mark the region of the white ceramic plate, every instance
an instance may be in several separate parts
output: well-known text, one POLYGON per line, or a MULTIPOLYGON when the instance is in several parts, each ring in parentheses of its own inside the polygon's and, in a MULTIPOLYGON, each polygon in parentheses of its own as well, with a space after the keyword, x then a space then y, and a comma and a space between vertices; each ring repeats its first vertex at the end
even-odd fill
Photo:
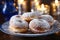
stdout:
POLYGON ((54 25, 53 25, 51 30, 47 32, 39 34, 33 34, 32 32, 28 31, 28 32, 24 34, 22 33, 18 33, 12 32, 8 30, 9 26, 9 21, 6 22, 1 25, 0 30, 5 33, 11 35, 23 37, 32 37, 43 36, 52 34, 57 32, 60 31, 60 23, 59 22, 55 20, 54 25))

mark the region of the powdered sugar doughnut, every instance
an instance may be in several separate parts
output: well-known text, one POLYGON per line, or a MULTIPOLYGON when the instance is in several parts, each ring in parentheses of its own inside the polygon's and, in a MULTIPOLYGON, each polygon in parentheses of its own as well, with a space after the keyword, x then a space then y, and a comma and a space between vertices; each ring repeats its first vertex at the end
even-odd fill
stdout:
POLYGON ((26 32, 28 29, 28 23, 26 21, 22 20, 21 21, 20 15, 16 15, 12 16, 10 20, 9 25, 10 30, 14 31, 15 32, 26 32))
POLYGON ((46 32, 50 30, 50 26, 48 22, 46 20, 40 19, 34 19, 30 22, 29 26, 30 30, 35 33, 37 33, 46 32))
POLYGON ((52 16, 48 15, 42 15, 41 14, 40 19, 44 19, 44 20, 48 21, 51 26, 54 24, 54 20, 52 16))
POLYGON ((24 13, 21 17, 22 19, 28 21, 26 22, 30 22, 32 19, 37 18, 41 15, 42 14, 40 14, 36 12, 26 12, 28 13, 24 13))

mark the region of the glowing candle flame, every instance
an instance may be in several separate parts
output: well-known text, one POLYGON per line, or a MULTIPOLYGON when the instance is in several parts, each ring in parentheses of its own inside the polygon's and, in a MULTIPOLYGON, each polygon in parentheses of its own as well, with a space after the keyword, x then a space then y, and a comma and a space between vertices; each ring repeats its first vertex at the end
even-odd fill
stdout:
POLYGON ((24 0, 18 0, 18 4, 22 4, 24 0))
POLYGON ((39 5, 39 1, 38 0, 34 0, 35 4, 35 6, 38 6, 39 5))
POLYGON ((35 2, 37 3, 34 5, 38 6, 39 4, 39 2, 35 2))
POLYGON ((58 0, 55 0, 56 7, 57 5, 58 7, 58 2, 59 4, 58 0))
POLYGON ((34 2, 37 2, 39 0, 34 0, 34 2))

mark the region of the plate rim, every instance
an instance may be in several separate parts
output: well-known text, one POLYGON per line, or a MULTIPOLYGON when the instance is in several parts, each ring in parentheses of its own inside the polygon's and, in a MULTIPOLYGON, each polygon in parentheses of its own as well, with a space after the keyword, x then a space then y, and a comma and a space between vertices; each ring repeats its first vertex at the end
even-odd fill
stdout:
MULTIPOLYGON (((54 34, 54 33, 59 31, 60 29, 53 32, 51 32, 48 34, 49 33, 41 34, 22 34, 18 35, 6 33, 3 29, 2 31, 2 26, 4 23, 3 23, 0 28, 1 31, 9 35, 18 36, 19 36, 23 37, 21 36, 26 37, 32 37, 41 36, 45 35, 43 36, 47 35, 54 34)), ((6 21, 5 23, 8 22, 10 21, 6 21)))

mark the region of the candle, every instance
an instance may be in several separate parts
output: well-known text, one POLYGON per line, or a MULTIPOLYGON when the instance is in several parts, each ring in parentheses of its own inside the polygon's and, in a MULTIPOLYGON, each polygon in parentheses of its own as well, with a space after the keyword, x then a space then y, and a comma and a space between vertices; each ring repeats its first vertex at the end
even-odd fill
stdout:
POLYGON ((56 15, 56 5, 54 1, 52 4, 53 15, 56 15))
POLYGON ((17 13, 21 15, 23 11, 22 5, 23 5, 24 0, 18 0, 18 10, 19 8, 18 12, 20 13, 17 13))
POLYGON ((59 14, 60 10, 60 6, 59 3, 60 1, 56 0, 52 3, 53 12, 54 14, 52 15, 59 15, 60 13, 59 14))
POLYGON ((56 12, 57 10, 57 15, 59 15, 60 13, 60 7, 59 3, 60 1, 56 0, 55 1, 55 3, 57 8, 56 12))
POLYGON ((31 12, 33 12, 37 10, 39 5, 39 1, 37 0, 33 0, 35 1, 31 1, 31 6, 32 4, 31 8, 31 12))
POLYGON ((34 3, 31 3, 32 7, 31 5, 31 12, 34 12, 35 11, 35 7, 34 3))
POLYGON ((40 0, 34 0, 35 5, 35 9, 38 10, 40 8, 39 1, 40 0))
POLYGON ((24 1, 22 5, 25 6, 23 8, 23 12, 27 12, 27 3, 26 5, 27 1, 24 1))

